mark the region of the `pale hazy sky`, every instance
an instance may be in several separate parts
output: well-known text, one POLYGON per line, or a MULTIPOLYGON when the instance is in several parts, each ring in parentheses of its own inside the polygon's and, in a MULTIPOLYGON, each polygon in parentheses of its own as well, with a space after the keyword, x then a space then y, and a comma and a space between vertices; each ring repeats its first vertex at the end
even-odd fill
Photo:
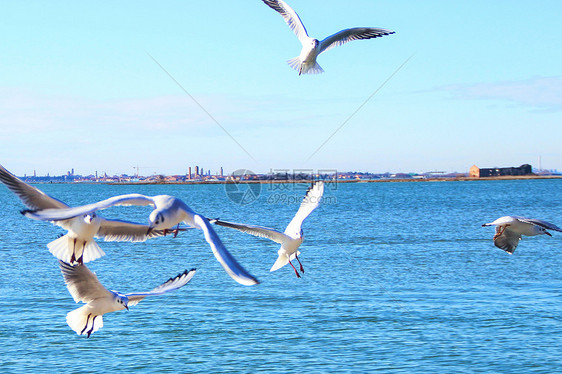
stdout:
POLYGON ((541 155, 543 168, 562 170, 562 26, 560 1, 373 1, 287 0, 300 15, 310 35, 321 39, 341 29, 359 26, 384 27, 397 33, 378 39, 352 42, 322 54, 318 60, 326 73, 299 77, 285 62, 300 53, 300 44, 281 16, 258 0, 224 1, 215 0, 191 1, 110 1, 82 2, 60 1, 2 1, 0 60, 0 163, 15 174, 61 174, 73 168, 78 175, 99 172, 132 174, 138 164, 141 174, 181 174, 195 164, 211 170, 248 168, 258 173, 275 169, 330 169, 378 172, 393 171, 466 171, 473 163, 483 167, 535 164, 541 155), (202 110, 189 95, 193 97, 212 117, 202 110), (176 80, 167 75, 150 55, 176 80))

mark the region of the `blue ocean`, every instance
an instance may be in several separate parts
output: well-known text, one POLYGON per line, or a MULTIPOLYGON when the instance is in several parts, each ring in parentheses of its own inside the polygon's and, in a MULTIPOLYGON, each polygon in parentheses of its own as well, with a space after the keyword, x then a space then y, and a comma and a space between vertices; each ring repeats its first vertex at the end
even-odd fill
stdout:
MULTIPOLYGON (((88 338, 79 336, 66 325, 65 314, 78 307, 66 289, 55 258, 48 251, 46 244, 65 231, 49 223, 29 220, 18 213, 25 205, 4 186, 0 184, 0 264, 0 373, 96 373, 119 372, 222 373, 479 373, 549 373, 562 372, 562 233, 523 238, 513 256, 493 246, 494 228, 480 226, 507 214, 543 219, 562 227, 562 180, 482 181, 367 183, 333 183, 326 185, 324 202, 304 223, 304 239, 300 257, 306 273, 299 280, 290 266, 268 272, 277 257, 278 244, 222 227, 215 228, 227 248, 262 284, 248 288, 233 281, 216 261, 201 231, 191 230, 141 243, 98 242, 107 255, 87 265, 107 288, 125 292, 148 291, 186 269, 199 269, 191 282, 179 290, 145 300, 128 310, 104 315, 104 327, 88 338)), ((118 194, 139 193, 150 195, 166 194, 180 197, 194 210, 210 218, 267 226, 283 231, 299 207, 307 185, 296 184, 262 185, 249 199, 236 201, 224 185, 154 185, 42 184, 36 187, 74 207, 118 194)), ((105 217, 147 222, 149 207, 116 207, 99 212, 105 217)))

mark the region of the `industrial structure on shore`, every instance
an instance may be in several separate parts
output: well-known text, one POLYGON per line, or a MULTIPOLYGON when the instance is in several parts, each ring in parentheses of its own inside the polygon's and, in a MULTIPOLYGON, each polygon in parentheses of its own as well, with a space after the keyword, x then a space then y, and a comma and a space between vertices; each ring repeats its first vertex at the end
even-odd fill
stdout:
POLYGON ((516 176, 533 175, 532 166, 528 164, 523 164, 522 166, 516 167, 488 168, 479 168, 478 166, 474 165, 470 168, 469 173, 469 177, 478 178, 488 177, 509 176, 516 176))

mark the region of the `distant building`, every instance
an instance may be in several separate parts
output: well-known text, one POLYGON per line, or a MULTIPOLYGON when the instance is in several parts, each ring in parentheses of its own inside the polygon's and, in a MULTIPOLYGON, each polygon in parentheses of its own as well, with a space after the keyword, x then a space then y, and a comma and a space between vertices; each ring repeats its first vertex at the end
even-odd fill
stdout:
POLYGON ((527 164, 522 165, 518 167, 490 168, 480 168, 475 165, 472 166, 469 171, 469 176, 475 178, 489 177, 500 176, 513 176, 532 175, 532 169, 531 165, 527 164))

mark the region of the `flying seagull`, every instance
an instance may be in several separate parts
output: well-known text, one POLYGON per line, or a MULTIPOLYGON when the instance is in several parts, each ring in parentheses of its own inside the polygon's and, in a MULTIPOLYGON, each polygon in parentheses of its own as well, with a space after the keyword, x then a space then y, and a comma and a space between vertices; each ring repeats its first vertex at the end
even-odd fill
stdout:
MULTIPOLYGON (((56 219, 50 220, 54 224, 66 229, 68 233, 47 244, 50 252, 59 259, 68 263, 85 263, 97 259, 105 254, 95 241, 94 237, 104 238, 105 241, 124 241, 141 242, 147 239, 166 235, 163 230, 149 230, 149 226, 120 220, 107 220, 91 212, 61 220, 56 219)), ((36 188, 22 181, 0 165, 0 179, 12 192, 16 194, 27 207, 33 210, 50 209, 50 210, 69 209, 68 205, 48 195, 36 188)))
POLYGON ((513 254, 520 240, 522 235, 533 236, 544 234, 544 235, 553 236, 546 229, 562 232, 560 228, 555 225, 545 221, 517 216, 504 216, 490 223, 483 224, 482 227, 496 225, 496 232, 493 238, 495 246, 505 251, 510 254, 513 254))
POLYGON ((148 296, 160 295, 180 288, 187 284, 195 274, 196 269, 187 270, 150 291, 124 294, 117 291, 109 291, 100 283, 96 275, 84 265, 79 264, 74 266, 59 260, 59 265, 68 290, 76 303, 81 302, 87 304, 68 313, 66 319, 69 326, 79 335, 87 335, 87 337, 99 329, 103 327, 103 314, 126 309, 135 305, 148 296))
POLYGON ((289 263, 293 268, 297 277, 300 278, 300 274, 290 261, 296 258, 299 263, 301 272, 304 273, 304 269, 298 257, 300 253, 298 250, 303 241, 303 234, 302 225, 304 221, 318 206, 321 200, 323 194, 324 188, 323 182, 317 182, 309 188, 296 214, 283 233, 274 229, 263 227, 234 223, 218 220, 211 220, 212 223, 222 226, 232 228, 255 236, 267 238, 282 245, 278 252, 278 258, 270 270, 271 272, 279 269, 289 263))
POLYGON ((258 284, 258 280, 246 271, 227 250, 207 219, 194 211, 181 200, 170 195, 147 196, 139 194, 129 194, 127 195, 120 195, 95 203, 73 208, 63 209, 47 209, 25 212, 26 217, 34 219, 50 221, 55 220, 62 220, 92 214, 98 210, 105 209, 113 206, 126 205, 152 206, 154 208, 149 217, 150 226, 146 226, 147 230, 145 234, 149 235, 155 230, 168 230, 178 226, 182 221, 191 227, 201 229, 216 258, 230 276, 239 283, 247 286, 258 284))
POLYGON ((317 39, 309 37, 307 32, 303 24, 298 15, 288 4, 281 0, 261 0, 267 5, 279 13, 294 32, 303 46, 299 57, 288 60, 288 64, 294 69, 299 71, 299 75, 304 74, 317 74, 324 71, 316 61, 317 56, 323 52, 351 41, 381 37, 387 35, 393 34, 396 32, 387 29, 367 27, 359 27, 342 30, 328 37, 321 41, 317 39))

